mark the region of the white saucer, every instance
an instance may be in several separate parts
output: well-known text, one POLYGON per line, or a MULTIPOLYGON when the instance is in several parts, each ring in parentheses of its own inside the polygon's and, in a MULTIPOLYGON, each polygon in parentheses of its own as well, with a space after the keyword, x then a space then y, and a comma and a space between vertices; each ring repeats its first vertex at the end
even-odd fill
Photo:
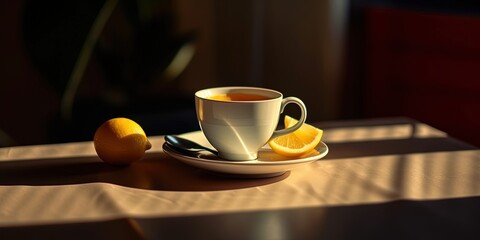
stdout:
MULTIPOLYGON (((241 177, 271 177, 280 175, 299 166, 313 162, 324 157, 329 152, 327 145, 321 141, 314 150, 298 158, 289 158, 276 154, 267 144, 259 151, 257 160, 235 161, 224 160, 206 151, 199 153, 195 156, 186 155, 174 150, 166 144, 163 145, 163 151, 169 155, 187 164, 203 169, 219 173, 237 175, 241 177)), ((201 131, 197 131, 179 135, 179 136, 196 142, 207 147, 212 147, 201 131)))

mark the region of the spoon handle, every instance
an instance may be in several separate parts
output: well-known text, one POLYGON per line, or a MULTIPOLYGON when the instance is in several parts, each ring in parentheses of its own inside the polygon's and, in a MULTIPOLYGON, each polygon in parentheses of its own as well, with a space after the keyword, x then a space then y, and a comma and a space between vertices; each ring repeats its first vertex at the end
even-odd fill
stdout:
POLYGON ((196 152, 203 151, 203 150, 208 151, 214 154, 214 155, 218 155, 217 151, 204 146, 199 145, 198 143, 193 142, 190 140, 176 136, 168 135, 167 134, 164 138, 167 144, 175 149, 178 149, 184 151, 196 152))
POLYGON ((204 150, 208 151, 215 155, 218 155, 218 151, 205 147, 204 150))
POLYGON ((169 150, 177 152, 184 155, 194 157, 198 157, 199 152, 197 152, 180 148, 168 142, 165 142, 164 144, 166 148, 170 149, 169 150))

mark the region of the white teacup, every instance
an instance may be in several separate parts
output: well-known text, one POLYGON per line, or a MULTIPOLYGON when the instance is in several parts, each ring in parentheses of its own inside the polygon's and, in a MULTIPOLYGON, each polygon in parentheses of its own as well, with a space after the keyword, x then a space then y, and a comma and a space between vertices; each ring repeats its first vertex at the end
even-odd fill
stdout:
POLYGON ((302 101, 295 97, 291 97, 283 98, 282 93, 270 89, 251 87, 220 87, 201 90, 195 93, 195 100, 197 116, 200 126, 204 134, 213 147, 217 149, 221 158, 232 160, 251 160, 257 158, 257 153, 261 147, 265 145, 268 141, 276 137, 290 133, 296 130, 305 122, 307 113, 306 107, 302 101), (279 118, 285 106, 290 103, 295 103, 301 108, 301 115, 298 123, 288 129, 276 130, 279 118))

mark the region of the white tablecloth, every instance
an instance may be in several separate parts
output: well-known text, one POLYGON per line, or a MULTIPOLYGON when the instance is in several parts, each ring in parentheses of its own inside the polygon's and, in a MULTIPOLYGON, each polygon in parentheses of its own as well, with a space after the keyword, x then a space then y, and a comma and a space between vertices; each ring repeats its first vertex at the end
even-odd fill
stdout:
POLYGON ((323 140, 330 148, 330 153, 325 158, 291 171, 279 177, 260 179, 240 179, 218 176, 184 164, 166 155, 161 149, 163 140, 162 136, 150 137, 153 147, 143 159, 127 167, 115 167, 104 164, 96 155, 91 142, 0 148, 0 226, 18 226, 36 224, 49 224, 111 219, 132 216, 187 216, 234 212, 244 212, 260 210, 287 209, 321 206, 336 206, 387 202, 400 199, 429 200, 480 196, 480 151, 448 137, 445 133, 423 124, 400 124, 326 128, 323 140))

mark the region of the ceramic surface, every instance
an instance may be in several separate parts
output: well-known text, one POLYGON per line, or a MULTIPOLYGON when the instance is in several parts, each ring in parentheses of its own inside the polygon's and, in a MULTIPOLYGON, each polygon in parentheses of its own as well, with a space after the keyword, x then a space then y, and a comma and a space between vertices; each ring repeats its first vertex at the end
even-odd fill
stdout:
MULTIPOLYGON (((186 155, 176 151, 171 148, 166 144, 163 145, 164 152, 182 162, 199 168, 215 172, 238 175, 244 177, 268 177, 277 176, 282 174, 297 167, 313 162, 322 158, 327 154, 329 150, 326 144, 321 142, 312 152, 298 158, 289 158, 277 154, 267 145, 263 146, 258 153, 258 157, 256 160, 238 161, 230 161, 222 159, 208 152, 201 152, 194 156, 186 155)), ((199 143, 205 146, 211 147, 201 131, 197 131, 181 135, 180 136, 199 143)))
POLYGON ((256 159, 258 150, 264 145, 273 137, 290 133, 297 129, 305 122, 307 110, 303 102, 299 99, 295 97, 290 97, 284 98, 280 92, 273 90, 261 88, 247 87, 224 87, 207 89, 196 92, 195 97, 195 101, 198 120, 201 128, 209 142, 219 151, 219 155, 224 159, 235 160, 256 159), (301 115, 298 123, 293 127, 276 131, 278 123, 279 117, 285 106, 290 103, 295 103, 301 108, 301 115), (226 94, 228 93, 246 93, 262 95, 271 98, 266 100, 250 101, 222 101, 209 99, 212 95, 226 94))

